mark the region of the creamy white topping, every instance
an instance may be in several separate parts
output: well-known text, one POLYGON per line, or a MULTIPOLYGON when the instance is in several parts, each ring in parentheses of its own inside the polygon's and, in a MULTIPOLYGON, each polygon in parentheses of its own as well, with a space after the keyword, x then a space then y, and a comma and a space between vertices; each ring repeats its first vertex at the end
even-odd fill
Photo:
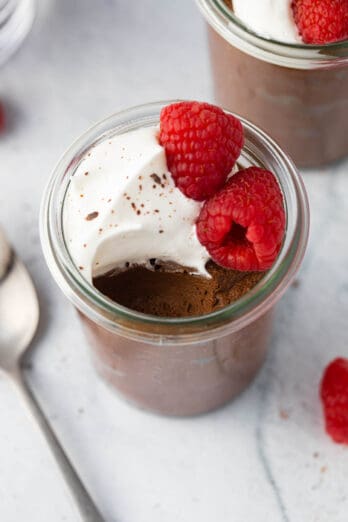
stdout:
POLYGON ((297 29, 293 16, 291 5, 291 0, 233 0, 233 8, 236 16, 242 20, 245 25, 249 27, 254 32, 266 38, 287 43, 301 43, 302 41, 297 29))
POLYGON ((136 264, 147 264, 152 257, 191 268, 193 273, 208 276, 205 265, 210 255, 199 242, 196 233, 195 223, 201 208, 202 204, 187 198, 175 186, 171 175, 168 171, 164 149, 159 144, 157 138, 158 128, 153 126, 136 130, 107 139, 95 146, 82 160, 70 181, 64 205, 64 232, 69 251, 75 264, 89 281, 95 276, 103 274, 115 268, 136 264))

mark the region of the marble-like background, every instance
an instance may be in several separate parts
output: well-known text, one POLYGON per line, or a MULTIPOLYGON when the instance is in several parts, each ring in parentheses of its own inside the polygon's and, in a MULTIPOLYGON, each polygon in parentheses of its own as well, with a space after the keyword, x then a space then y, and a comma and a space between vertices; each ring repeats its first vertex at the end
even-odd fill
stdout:
MULTIPOLYGON (((38 210, 42 190, 57 159, 71 141, 93 123, 124 107, 149 101, 174 98, 195 98, 213 101, 204 26, 193 0, 145 0, 136 4, 122 0, 41 0, 34 28, 21 50, 0 72, 0 95, 9 109, 9 130, 0 138, 0 220, 33 276, 41 298, 42 320, 28 376, 51 422, 106 518, 109 522, 212 522, 348 522, 348 450, 331 442, 324 432, 317 387, 324 365, 336 355, 348 355, 348 239, 348 162, 343 162, 325 170, 304 173, 312 208, 311 242, 297 285, 291 288, 278 307, 269 359, 253 385, 238 400, 216 413, 189 420, 161 418, 132 409, 117 399, 93 373, 75 314, 53 283, 43 261, 38 238, 38 210)), ((52 522, 76 520, 56 469, 34 428, 30 425, 9 383, 0 379, 0 522, 52 522)))

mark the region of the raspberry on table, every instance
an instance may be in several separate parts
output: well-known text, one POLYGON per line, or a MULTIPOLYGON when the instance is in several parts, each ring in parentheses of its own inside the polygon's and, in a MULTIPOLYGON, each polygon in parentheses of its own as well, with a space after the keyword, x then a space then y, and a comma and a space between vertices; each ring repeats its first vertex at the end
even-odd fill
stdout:
POLYGON ((348 39, 348 0, 293 0, 291 5, 296 25, 304 42, 308 44, 323 44, 348 39))
POLYGON ((274 175, 270 172, 257 167, 251 167, 237 173, 229 178, 224 187, 216 194, 204 203, 196 224, 198 238, 202 245, 206 247, 214 262, 226 268, 242 271, 263 271, 271 268, 279 253, 283 240, 285 228, 285 214, 283 198, 279 185, 274 175))
POLYGON ((320 394, 323 405, 326 429, 327 432, 335 442, 340 443, 348 444, 348 360, 343 358, 337 358, 329 364, 325 370, 320 387, 320 394))
POLYGON ((167 106, 161 111, 159 141, 165 149, 168 168, 172 175, 176 185, 187 197, 199 201, 203 201, 212 195, 223 186, 236 161, 239 156, 244 143, 243 129, 240 121, 233 116, 224 112, 221 108, 208 104, 209 103, 193 102, 180 102, 167 106))

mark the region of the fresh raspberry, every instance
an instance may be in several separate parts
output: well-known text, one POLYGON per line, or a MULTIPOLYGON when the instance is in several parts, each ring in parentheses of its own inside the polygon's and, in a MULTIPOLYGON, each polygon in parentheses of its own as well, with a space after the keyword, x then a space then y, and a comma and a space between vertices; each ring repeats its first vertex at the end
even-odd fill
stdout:
POLYGON ((283 239, 285 227, 285 213, 282 193, 274 175, 270 172, 257 167, 251 167, 237 173, 230 178, 221 190, 204 204, 197 222, 197 234, 200 242, 206 247, 212 258, 218 264, 227 268, 243 271, 261 271, 269 269, 277 258, 283 239))
POLYGON ((186 196, 195 200, 202 201, 209 197, 222 187, 231 171, 240 153, 244 143, 243 131, 241 123, 238 119, 231 115, 227 114, 220 108, 207 103, 193 102, 179 102, 166 107, 161 111, 159 142, 165 147, 168 168, 172 175, 176 185, 186 196))
POLYGON ((321 383, 320 390, 321 399, 323 404, 326 428, 327 432, 335 442, 340 443, 348 444, 348 359, 338 358, 329 364, 325 370, 321 383))
POLYGON ((300 34, 304 42, 308 44, 323 44, 348 39, 348 0, 292 0, 292 7, 294 18, 300 34))

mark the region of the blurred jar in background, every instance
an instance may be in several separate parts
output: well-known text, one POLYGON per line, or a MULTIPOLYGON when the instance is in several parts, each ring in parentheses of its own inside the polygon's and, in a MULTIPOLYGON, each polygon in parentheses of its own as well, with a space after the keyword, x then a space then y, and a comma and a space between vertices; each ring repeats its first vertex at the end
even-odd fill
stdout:
MULTIPOLYGON (((348 40, 321 45, 313 45, 281 42, 265 38, 253 32, 234 15, 226 0, 195 0, 208 23, 210 52, 216 103, 248 119, 271 135, 292 158, 299 167, 318 167, 346 157, 348 152, 348 40)), ((275 6, 279 0, 272 2, 275 6)))
POLYGON ((0 66, 4 64, 7 60, 18 48, 31 28, 34 16, 34 0, 0 0, 0 66))

